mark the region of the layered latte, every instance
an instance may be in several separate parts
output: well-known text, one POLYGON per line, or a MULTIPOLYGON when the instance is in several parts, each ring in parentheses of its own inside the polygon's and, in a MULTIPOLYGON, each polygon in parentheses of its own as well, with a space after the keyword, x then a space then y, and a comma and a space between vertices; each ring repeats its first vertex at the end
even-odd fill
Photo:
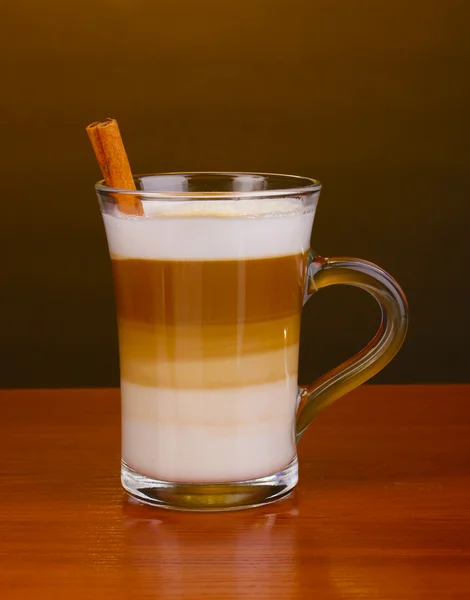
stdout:
POLYGON ((243 481, 273 474, 285 468, 295 456, 295 424, 300 318, 313 209, 307 211, 299 200, 282 198, 277 200, 182 202, 145 202, 145 217, 127 217, 107 212, 103 215, 112 260, 118 318, 122 400, 122 456, 126 464, 138 473, 154 479, 175 482, 212 482, 243 481))

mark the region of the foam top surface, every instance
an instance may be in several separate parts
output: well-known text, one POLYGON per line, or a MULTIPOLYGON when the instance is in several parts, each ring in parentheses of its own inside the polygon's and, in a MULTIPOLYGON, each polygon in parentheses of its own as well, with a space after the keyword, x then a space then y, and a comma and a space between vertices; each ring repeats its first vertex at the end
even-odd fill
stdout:
POLYGON ((260 258, 303 253, 309 248, 315 205, 306 209, 299 199, 253 200, 181 201, 174 202, 156 201, 143 201, 145 217, 126 217, 116 209, 114 213, 102 213, 111 255, 117 258, 135 258, 165 260, 219 260, 260 258))

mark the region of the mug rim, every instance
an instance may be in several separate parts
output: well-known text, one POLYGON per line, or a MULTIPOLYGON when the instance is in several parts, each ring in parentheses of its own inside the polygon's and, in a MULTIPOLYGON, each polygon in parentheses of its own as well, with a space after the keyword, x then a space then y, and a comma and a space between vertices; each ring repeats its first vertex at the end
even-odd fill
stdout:
POLYGON ((294 196, 310 194, 320 192, 322 185, 317 179, 295 175, 257 172, 227 171, 193 171, 189 172, 168 172, 137 174, 133 176, 134 180, 153 177, 182 176, 216 176, 229 177, 258 176, 267 179, 277 178, 286 182, 286 187, 260 190, 244 191, 231 190, 227 191, 160 191, 133 190, 111 187, 106 185, 104 180, 98 181, 95 185, 96 191, 105 194, 133 195, 143 199, 171 199, 175 200, 192 198, 197 199, 220 199, 231 200, 258 198, 268 199, 283 196, 294 196))

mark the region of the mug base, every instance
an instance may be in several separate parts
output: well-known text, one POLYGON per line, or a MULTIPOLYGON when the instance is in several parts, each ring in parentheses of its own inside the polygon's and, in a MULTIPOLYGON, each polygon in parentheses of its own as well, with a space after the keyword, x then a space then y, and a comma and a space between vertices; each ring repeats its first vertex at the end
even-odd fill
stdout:
POLYGON ((163 481, 149 478, 134 471, 123 460, 121 464, 121 481, 124 488, 131 497, 143 503, 163 508, 187 511, 197 511, 201 512, 234 510, 250 508, 271 503, 286 497, 293 490, 298 480, 298 462, 296 456, 287 467, 278 473, 264 477, 245 481, 222 483, 179 483, 163 481))

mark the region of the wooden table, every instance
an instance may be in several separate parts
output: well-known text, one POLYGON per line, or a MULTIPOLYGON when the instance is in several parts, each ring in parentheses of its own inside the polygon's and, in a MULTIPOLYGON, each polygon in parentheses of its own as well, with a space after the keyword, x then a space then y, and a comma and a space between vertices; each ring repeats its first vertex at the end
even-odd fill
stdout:
POLYGON ((2 599, 168 599, 372 599, 377 600, 420 599, 470 599, 470 386, 366 386, 324 412, 300 444, 301 481, 293 497, 261 509, 216 514, 180 513, 138 505, 128 500, 119 485, 119 393, 113 389, 0 391, 0 595, 2 599))

